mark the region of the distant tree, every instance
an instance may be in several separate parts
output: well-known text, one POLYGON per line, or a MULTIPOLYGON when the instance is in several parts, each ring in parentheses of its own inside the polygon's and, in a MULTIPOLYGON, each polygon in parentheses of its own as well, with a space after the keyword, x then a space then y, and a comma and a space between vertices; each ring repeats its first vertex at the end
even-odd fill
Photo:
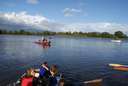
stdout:
POLYGON ((89 37, 100 37, 100 33, 98 32, 88 32, 87 35, 89 37))
POLYGON ((17 34, 19 34, 19 31, 15 30, 13 33, 16 35, 17 34))
POLYGON ((79 32, 80 35, 85 34, 83 32, 79 32))
POLYGON ((101 35, 102 38, 112 38, 113 36, 113 35, 107 32, 102 32, 101 35))
POLYGON ((2 30, 0 30, 0 34, 2 34, 2 30))
POLYGON ((73 32, 72 35, 79 35, 79 32, 73 32))
POLYGON ((72 33, 71 32, 67 32, 64 34, 68 35, 72 35, 72 33))
POLYGON ((9 32, 6 30, 2 30, 3 35, 4 34, 7 34, 9 32))
POLYGON ((114 34, 114 36, 118 38, 123 38, 127 36, 121 31, 116 31, 114 34))
POLYGON ((42 35, 50 35, 50 32, 48 31, 44 31, 43 33, 42 31, 42 35))
POLYGON ((14 34, 14 32, 10 30, 8 33, 9 34, 14 34))
POLYGON ((25 34, 25 31, 24 30, 20 30, 19 33, 21 34, 25 34))

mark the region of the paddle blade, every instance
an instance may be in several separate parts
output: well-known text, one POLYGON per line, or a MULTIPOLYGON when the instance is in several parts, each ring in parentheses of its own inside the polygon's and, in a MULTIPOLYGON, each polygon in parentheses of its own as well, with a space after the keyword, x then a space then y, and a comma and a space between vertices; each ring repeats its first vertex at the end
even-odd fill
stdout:
POLYGON ((102 82, 104 80, 102 79, 94 79, 96 80, 91 80, 83 82, 86 84, 97 84, 102 82))

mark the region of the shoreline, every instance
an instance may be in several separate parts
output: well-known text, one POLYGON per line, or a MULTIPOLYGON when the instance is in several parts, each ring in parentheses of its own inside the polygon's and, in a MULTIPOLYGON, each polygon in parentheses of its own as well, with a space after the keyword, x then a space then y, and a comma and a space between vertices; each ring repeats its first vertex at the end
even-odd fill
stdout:
MULTIPOLYGON (((76 35, 78 36, 74 35, 57 35, 59 34, 55 35, 33 35, 19 34, 0 34, 0 36, 4 35, 2 36, 6 35, 11 36, 38 36, 51 37, 64 37, 73 38, 71 37, 76 38, 91 38, 104 39, 114 39, 114 37, 109 38, 105 37, 92 37, 82 36, 76 35)), ((124 37, 126 38, 120 38, 121 40, 126 39, 128 39, 128 37, 124 37)))

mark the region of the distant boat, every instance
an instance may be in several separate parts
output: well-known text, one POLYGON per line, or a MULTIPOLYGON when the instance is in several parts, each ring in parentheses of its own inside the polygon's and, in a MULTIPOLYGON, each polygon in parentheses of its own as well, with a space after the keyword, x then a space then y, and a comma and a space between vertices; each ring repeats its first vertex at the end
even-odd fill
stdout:
POLYGON ((115 42, 119 43, 123 41, 119 39, 118 39, 114 39, 110 41, 115 42))

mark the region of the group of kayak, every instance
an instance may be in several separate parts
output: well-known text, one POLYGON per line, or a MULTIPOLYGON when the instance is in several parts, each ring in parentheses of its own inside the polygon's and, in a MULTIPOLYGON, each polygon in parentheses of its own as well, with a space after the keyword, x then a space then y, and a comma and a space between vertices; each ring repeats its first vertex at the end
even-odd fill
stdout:
POLYGON ((27 70, 25 74, 19 79, 21 80, 19 80, 15 83, 16 84, 12 86, 64 86, 65 82, 64 77, 62 75, 58 76, 58 69, 56 65, 52 65, 49 69, 47 62, 44 62, 41 66, 41 68, 39 69, 35 69, 31 68, 27 70))
POLYGON ((36 41, 35 43, 40 45, 45 48, 46 47, 50 47, 51 45, 51 41, 50 41, 47 39, 43 38, 43 39, 36 41))
MULTIPOLYGON (((41 65, 40 69, 35 69, 31 68, 27 70, 25 74, 24 73, 22 77, 21 75, 21 77, 17 82, 12 85, 7 85, 10 86, 67 86, 64 78, 63 75, 58 76, 58 67, 56 65, 52 65, 49 69, 48 63, 46 62, 45 62, 42 64, 41 65)), ((115 64, 109 64, 110 67, 112 67, 112 69, 117 70, 124 71, 128 71, 128 67, 127 65, 115 64)), ((100 85, 103 80, 102 78, 98 78, 100 79, 96 79, 82 82, 85 84, 99 84, 100 82, 100 85)))

